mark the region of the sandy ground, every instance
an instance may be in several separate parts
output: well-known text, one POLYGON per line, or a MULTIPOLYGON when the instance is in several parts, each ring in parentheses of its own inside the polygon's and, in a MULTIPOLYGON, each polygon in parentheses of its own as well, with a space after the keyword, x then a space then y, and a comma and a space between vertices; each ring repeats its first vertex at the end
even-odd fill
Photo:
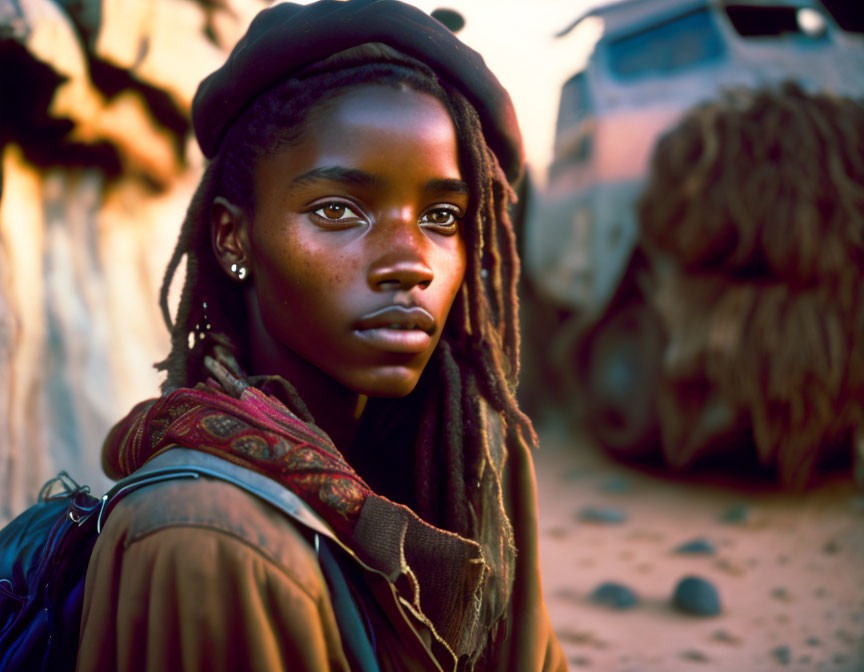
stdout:
POLYGON ((864 492, 857 491, 849 478, 837 474, 800 493, 782 492, 765 480, 700 475, 676 477, 633 469, 614 461, 595 449, 590 441, 555 422, 540 423, 542 447, 535 455, 539 489, 541 562, 548 612, 573 670, 586 669, 623 672, 756 672, 787 671, 864 672, 864 492), (710 581, 718 590, 723 611, 713 617, 689 615, 673 608, 671 598, 678 580, 691 574, 710 581), (590 596, 596 587, 610 580, 634 590, 639 601, 633 608, 619 610, 593 602, 590 596), (610 509, 625 519, 616 523, 584 522, 580 514, 587 507, 610 509), (714 553, 691 555, 675 552, 679 544, 702 538, 714 546, 714 553))

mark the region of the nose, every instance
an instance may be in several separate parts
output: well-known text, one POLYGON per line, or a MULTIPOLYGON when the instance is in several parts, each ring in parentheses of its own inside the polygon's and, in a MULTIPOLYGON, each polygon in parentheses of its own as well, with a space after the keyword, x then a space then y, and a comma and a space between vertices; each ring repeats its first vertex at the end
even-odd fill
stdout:
POLYGON ((373 289, 381 291, 404 291, 417 287, 424 289, 430 285, 433 279, 433 273, 429 266, 420 259, 400 258, 394 258, 396 255, 388 255, 389 259, 382 259, 370 268, 369 277, 369 284, 373 289))
POLYGON ((369 242, 382 252, 369 267, 368 280, 370 287, 378 291, 405 291, 418 287, 425 290, 431 283, 435 275, 425 257, 426 240, 424 235, 415 224, 411 225, 406 222, 398 223, 394 222, 389 226, 383 225, 381 234, 369 242))

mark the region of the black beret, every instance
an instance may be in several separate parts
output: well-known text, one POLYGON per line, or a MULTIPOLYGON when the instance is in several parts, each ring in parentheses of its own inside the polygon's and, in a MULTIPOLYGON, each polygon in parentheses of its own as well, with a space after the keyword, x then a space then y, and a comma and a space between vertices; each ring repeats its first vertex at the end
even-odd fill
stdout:
POLYGON ((193 100, 192 119, 197 139, 206 157, 213 158, 218 152, 221 141, 230 126, 256 98, 273 86, 310 65, 342 51, 368 43, 383 43, 428 65, 438 76, 461 92, 478 112, 486 142, 495 154, 508 179, 515 180, 520 175, 523 159, 522 140, 511 99, 479 54, 468 47, 438 21, 416 8, 396 0, 321 0, 306 6, 289 3, 279 4, 259 12, 229 56, 225 64, 202 81, 193 100))

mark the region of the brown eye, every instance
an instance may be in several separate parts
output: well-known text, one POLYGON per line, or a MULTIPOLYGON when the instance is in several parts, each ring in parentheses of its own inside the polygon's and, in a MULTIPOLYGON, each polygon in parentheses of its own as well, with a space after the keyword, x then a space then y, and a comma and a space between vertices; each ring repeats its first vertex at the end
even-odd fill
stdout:
POLYGON ((437 210, 429 214, 429 221, 435 224, 441 224, 445 225, 451 223, 453 216, 451 212, 443 210, 437 210))
POLYGON ((313 211, 315 215, 327 220, 337 222, 342 222, 357 219, 358 215, 350 207, 343 202, 328 202, 317 208, 313 211))
POLYGON ((456 208, 450 207, 436 207, 426 212, 421 218, 421 224, 425 225, 435 230, 440 233, 448 234, 452 234, 457 231, 460 218, 460 213, 456 208))
POLYGON ((324 215, 329 218, 336 219, 340 219, 345 212, 345 207, 339 204, 335 203, 331 203, 326 205, 324 209, 324 215))

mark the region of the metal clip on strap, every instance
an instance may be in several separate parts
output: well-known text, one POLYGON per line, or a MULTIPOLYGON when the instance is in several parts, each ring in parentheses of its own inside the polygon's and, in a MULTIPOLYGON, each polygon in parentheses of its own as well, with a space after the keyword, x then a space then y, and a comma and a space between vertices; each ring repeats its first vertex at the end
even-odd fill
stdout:
POLYGON ((118 482, 109 492, 102 496, 97 521, 97 534, 101 533, 102 522, 107 510, 122 497, 140 488, 153 483, 181 478, 198 478, 200 474, 188 469, 174 468, 157 471, 157 473, 140 475, 136 472, 130 476, 118 482))

